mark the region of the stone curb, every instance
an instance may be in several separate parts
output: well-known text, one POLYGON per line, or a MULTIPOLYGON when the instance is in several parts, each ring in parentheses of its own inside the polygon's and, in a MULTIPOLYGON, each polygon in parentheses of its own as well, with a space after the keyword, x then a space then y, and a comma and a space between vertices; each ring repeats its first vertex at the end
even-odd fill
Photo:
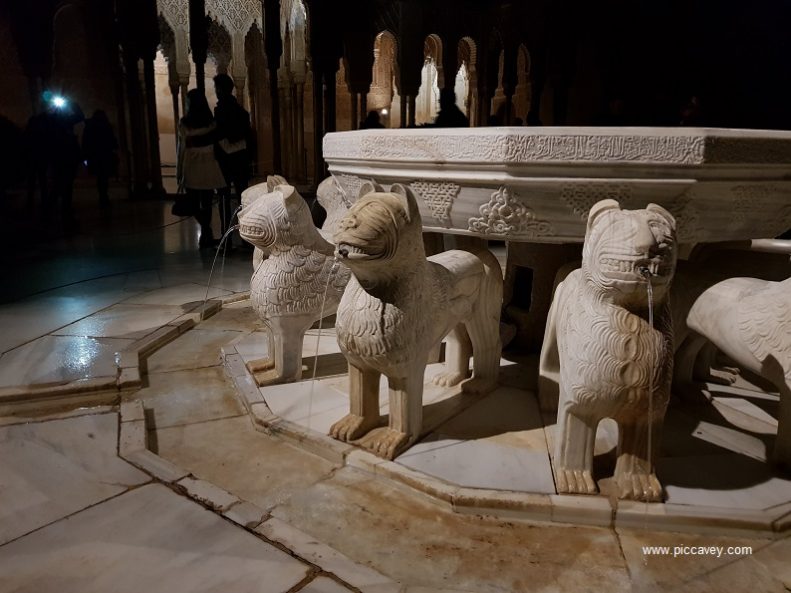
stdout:
POLYGON ((278 519, 269 517, 266 511, 205 480, 196 478, 187 471, 147 449, 145 410, 141 401, 123 402, 120 407, 119 456, 136 467, 175 487, 191 499, 213 510, 239 526, 263 536, 270 541, 284 546, 302 560, 318 566, 323 572, 333 574, 362 591, 400 592, 403 588, 399 583, 368 567, 355 562, 331 547, 278 519))
POLYGON ((336 464, 343 465, 346 454, 353 452, 355 447, 340 442, 327 436, 284 419, 273 413, 267 404, 254 379, 248 372, 242 357, 232 343, 222 348, 223 362, 226 374, 232 383, 255 428, 268 433, 274 433, 305 450, 336 464))
POLYGON ((309 535, 277 518, 273 517, 260 524, 254 531, 273 541, 281 544, 295 553, 302 558, 318 566, 326 572, 334 574, 349 584, 363 591, 401 591, 401 585, 397 582, 369 567, 355 562, 329 546, 318 541, 309 535))
POLYGON ((286 420, 273 413, 246 368, 235 346, 231 344, 223 349, 224 367, 256 430, 278 435, 306 451, 338 464, 362 470, 428 497, 428 500, 457 513, 490 516, 506 520, 524 520, 534 522, 625 528, 650 528, 663 531, 704 533, 743 536, 777 538, 791 529, 791 503, 762 511, 697 507, 667 503, 641 503, 630 501, 619 501, 615 505, 606 496, 563 495, 480 489, 459 486, 392 461, 382 459, 349 444, 339 442, 323 434, 286 420))

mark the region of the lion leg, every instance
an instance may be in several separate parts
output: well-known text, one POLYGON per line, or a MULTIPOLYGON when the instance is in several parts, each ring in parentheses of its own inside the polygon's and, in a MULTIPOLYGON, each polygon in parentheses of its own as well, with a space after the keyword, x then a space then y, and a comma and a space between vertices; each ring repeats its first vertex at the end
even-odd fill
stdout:
POLYGON ((486 315, 486 307, 481 307, 478 312, 474 314, 472 318, 464 323, 471 342, 473 354, 473 378, 462 385, 465 392, 484 394, 492 390, 496 387, 499 373, 500 359, 502 351, 499 333, 499 315, 486 315))
POLYGON ((641 419, 619 422, 619 433, 618 456, 614 476, 618 489, 618 498, 636 500, 647 502, 662 502, 662 488, 655 474, 655 461, 657 457, 663 419, 663 415, 655 416, 654 420, 641 419), (651 430, 649 451, 649 422, 651 430))
POLYGON ((596 431, 598 421, 593 419, 580 416, 567 409, 561 408, 558 417, 558 425, 556 435, 555 475, 557 492, 562 493, 570 493, 593 494, 597 492, 597 487, 593 479, 592 470, 596 431))
POLYGON ((773 459, 776 464, 788 470, 791 470, 791 380, 786 379, 784 383, 779 383, 780 391, 780 396, 778 420, 778 430, 773 453, 773 459))
POLYGON ((463 324, 458 324, 451 332, 448 337, 445 357, 447 370, 438 374, 433 377, 433 383, 440 386, 447 387, 454 386, 470 376, 469 365, 470 356, 472 355, 472 344, 466 329, 463 324))
POLYGON ((730 385, 734 383, 739 375, 739 368, 727 367, 714 368, 718 365, 716 360, 718 351, 716 347, 713 343, 707 341, 701 349, 696 362, 694 370, 694 379, 700 382, 709 382, 721 385, 730 385))
POLYGON ((305 333, 312 323, 312 318, 303 316, 285 316, 269 319, 270 333, 271 359, 274 363, 272 368, 263 370, 255 373, 255 378, 258 385, 263 386, 271 384, 297 381, 301 379, 302 369, 302 348, 305 333))
POLYGON ((683 399, 690 402, 700 402, 708 399, 703 391, 702 386, 695 381, 695 374, 700 365, 698 361, 701 352, 708 342, 705 337, 691 331, 678 349, 674 358, 672 392, 683 399))
POLYGON ((370 432, 358 443, 364 448, 381 457, 391 460, 411 445, 418 439, 422 426, 422 404, 423 378, 425 370, 425 364, 415 364, 406 378, 389 378, 389 426, 375 429, 370 432))
POLYGON ((380 420, 379 407, 379 384, 380 372, 368 369, 361 369, 349 363, 348 367, 350 384, 350 413, 340 420, 332 425, 329 435, 335 438, 344 441, 356 440, 370 431, 378 425, 380 420))
POLYGON ((254 374, 261 372, 270 370, 274 368, 274 359, 272 355, 273 351, 273 339, 271 330, 264 332, 257 332, 260 333, 265 333, 267 342, 267 352, 268 356, 246 362, 246 366, 249 371, 254 374))

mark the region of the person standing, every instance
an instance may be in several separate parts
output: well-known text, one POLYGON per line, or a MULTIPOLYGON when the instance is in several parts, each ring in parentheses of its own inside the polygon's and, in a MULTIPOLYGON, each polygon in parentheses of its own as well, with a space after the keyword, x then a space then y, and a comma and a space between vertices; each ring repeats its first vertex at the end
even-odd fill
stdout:
POLYGON ((216 246, 217 242, 214 237, 211 225, 212 213, 212 204, 215 190, 222 190, 227 184, 215 156, 213 144, 209 141, 216 132, 215 122, 203 91, 193 88, 187 94, 187 112, 178 125, 178 152, 177 175, 179 187, 185 189, 191 211, 200 225, 201 231, 198 247, 205 248, 216 246))
POLYGON ((103 110, 96 110, 91 118, 86 119, 82 142, 83 157, 89 172, 96 176, 100 205, 104 207, 109 206, 109 177, 116 172, 118 143, 106 114, 103 110))
POLYGON ((61 213, 64 230, 68 233, 75 231, 77 227, 72 208, 73 187, 80 162, 80 147, 78 139, 74 131, 74 126, 85 120, 84 115, 80 107, 75 103, 59 97, 50 101, 48 105, 48 123, 47 134, 53 181, 52 186, 52 193, 47 197, 53 206, 60 200, 61 213))
POLYGON ((241 200, 241 194, 249 185, 252 154, 252 137, 249 114, 237 101, 233 95, 234 85, 233 80, 226 74, 219 74, 213 78, 218 101, 214 113, 217 127, 215 153, 226 182, 227 192, 223 192, 220 197, 220 212, 222 232, 225 233, 230 226, 232 213, 230 189, 232 185, 237 200, 241 200))
POLYGON ((50 152, 48 138, 49 114, 46 111, 32 115, 28 121, 24 134, 24 147, 27 164, 26 170, 27 178, 27 207, 32 210, 35 200, 36 186, 38 186, 42 208, 49 203, 48 196, 48 179, 50 160, 50 152))

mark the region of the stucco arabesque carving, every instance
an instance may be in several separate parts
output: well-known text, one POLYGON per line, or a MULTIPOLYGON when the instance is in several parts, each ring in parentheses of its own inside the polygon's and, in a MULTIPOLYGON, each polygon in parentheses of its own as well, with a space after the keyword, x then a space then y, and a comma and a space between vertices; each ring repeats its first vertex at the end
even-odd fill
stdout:
POLYGON ((344 203, 347 207, 351 207, 351 206, 360 194, 361 188, 365 182, 373 182, 369 179, 363 179, 354 175, 344 174, 334 174, 332 175, 342 192, 344 203))
POLYGON ((769 184, 743 184, 732 187, 733 210, 732 227, 738 227, 749 223, 753 224, 758 223, 765 226, 774 227, 777 222, 786 222, 791 224, 791 200, 784 201, 778 197, 782 192, 777 186, 769 184))
POLYGON ((582 183, 572 183, 564 184, 561 188, 560 197, 566 204, 581 220, 586 221, 590 210, 593 205, 604 199, 613 199, 622 203, 628 203, 632 195, 632 189, 629 185, 621 183, 593 182, 584 182, 582 183))
POLYGON ((406 160, 421 158, 450 161, 525 163, 548 162, 585 162, 598 163, 631 162, 635 163, 700 164, 704 162, 704 138, 695 136, 597 135, 568 135, 548 136, 509 134, 484 135, 480 134, 458 135, 445 134, 433 136, 405 135, 368 135, 351 138, 325 138, 325 153, 331 157, 406 160))
POLYGON ((458 195, 461 188, 458 184, 447 182, 413 181, 410 186, 424 201, 427 205, 433 217, 438 224, 444 227, 449 228, 451 224, 450 214, 454 200, 458 195))
POLYGON ((551 224, 537 219, 532 209, 525 205, 506 187, 501 187, 491 195, 489 202, 481 206, 479 210, 481 216, 470 218, 468 224, 468 230, 475 233, 512 238, 531 238, 539 236, 551 235, 553 231, 551 224))
POLYGON ((245 35, 254 24, 258 25, 259 29, 263 29, 262 18, 262 3, 256 0, 206 0, 205 6, 207 15, 211 16, 226 28, 231 34, 238 33, 245 35))
POLYGON ((189 25, 189 5, 188 0, 157 0, 157 5, 158 11, 165 19, 174 31, 179 30, 188 31, 189 25))

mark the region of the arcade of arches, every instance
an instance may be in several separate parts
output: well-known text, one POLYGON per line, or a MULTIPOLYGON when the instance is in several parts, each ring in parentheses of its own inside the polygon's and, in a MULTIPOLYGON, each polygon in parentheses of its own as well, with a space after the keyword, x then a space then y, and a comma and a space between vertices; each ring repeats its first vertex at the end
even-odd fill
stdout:
POLYGON ((614 100, 627 111, 616 123, 643 125, 678 125, 679 105, 694 95, 702 99, 707 125, 788 128, 788 68, 778 69, 783 52, 769 52, 782 37, 781 20, 741 7, 718 5, 720 26, 757 27, 759 31, 730 54, 717 34, 702 25, 710 15, 698 4, 680 22, 678 9, 652 9, 611 1, 593 8, 572 0, 524 2, 344 0, 332 3, 310 0, 40 0, 7 4, 0 27, 0 48, 6 57, 0 113, 21 127, 39 109, 44 90, 57 90, 76 100, 87 114, 104 108, 120 138, 123 168, 134 193, 161 193, 175 161, 175 123, 183 114, 187 89, 204 86, 211 105, 215 101, 211 79, 218 72, 232 76, 238 98, 250 112, 257 139, 256 173, 279 172, 299 184, 316 184, 325 174, 320 142, 325 132, 356 129, 369 111, 377 111, 384 127, 406 127, 431 123, 438 112, 440 90, 453 89, 458 106, 473 125, 560 125, 611 124, 614 100), (747 65, 758 86, 749 88, 733 79, 733 71, 747 65), (667 45, 666 33, 675 31, 672 45, 667 45))

